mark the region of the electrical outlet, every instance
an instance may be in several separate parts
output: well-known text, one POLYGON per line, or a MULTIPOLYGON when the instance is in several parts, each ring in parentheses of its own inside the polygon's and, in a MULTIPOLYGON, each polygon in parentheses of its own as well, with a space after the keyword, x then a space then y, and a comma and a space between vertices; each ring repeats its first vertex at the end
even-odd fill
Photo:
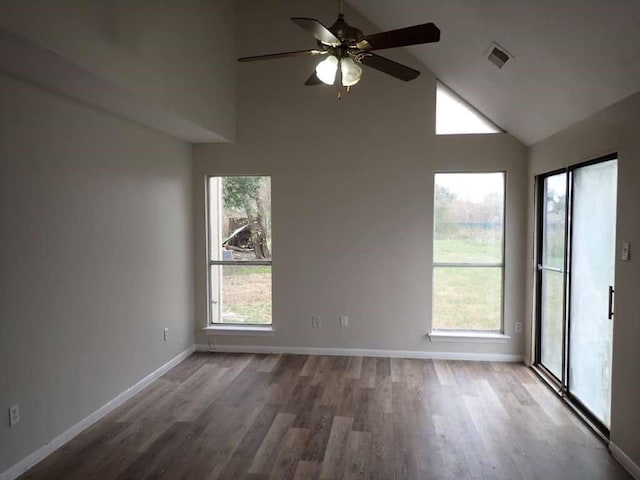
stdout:
POLYGON ((164 341, 168 341, 169 335, 169 330, 168 328, 164 328, 164 341))
POLYGON ((9 407, 9 417, 10 425, 11 427, 18 423, 20 420, 20 409, 19 404, 15 404, 15 405, 9 407))
POLYGON ((312 319, 312 328, 321 328, 321 317, 317 316, 313 316, 312 319))
POLYGON ((341 316, 340 319, 340 328, 347 328, 348 326, 348 320, 349 320, 348 316, 341 316))
POLYGON ((520 322, 516 322, 515 325, 515 331, 516 333, 520 333, 522 330, 522 323, 520 322))

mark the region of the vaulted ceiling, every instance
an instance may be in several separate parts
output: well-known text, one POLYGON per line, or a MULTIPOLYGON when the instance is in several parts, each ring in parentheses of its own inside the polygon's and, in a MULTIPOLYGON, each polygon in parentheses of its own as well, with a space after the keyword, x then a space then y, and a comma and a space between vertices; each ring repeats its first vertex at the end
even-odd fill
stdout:
POLYGON ((527 144, 532 144, 640 90, 640 1, 634 0, 452 0, 441 1, 389 0, 384 1, 350 0, 350 4, 384 30, 432 21, 442 29, 442 41, 437 44, 410 47, 410 52, 442 81, 500 126, 527 144), (515 57, 500 70, 485 58, 491 42, 497 42, 515 57))

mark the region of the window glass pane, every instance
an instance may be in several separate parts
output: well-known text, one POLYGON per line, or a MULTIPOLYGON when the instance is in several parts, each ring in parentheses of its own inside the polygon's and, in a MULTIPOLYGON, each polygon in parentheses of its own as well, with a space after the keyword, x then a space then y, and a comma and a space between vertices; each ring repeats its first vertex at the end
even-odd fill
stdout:
POLYGON ((559 379, 562 379, 563 333, 564 289, 564 274, 548 270, 542 270, 541 295, 541 323, 540 328, 541 342, 540 347, 541 363, 552 373, 559 379))
POLYGON ((491 134, 501 132, 498 128, 485 117, 471 107, 463 100, 451 90, 438 82, 436 93, 436 135, 459 134, 491 134))
POLYGON ((226 266, 212 265, 211 270, 211 278, 218 279, 222 282, 218 291, 217 285, 212 285, 212 312, 219 307, 219 318, 218 323, 235 324, 272 324, 272 283, 271 266, 254 266, 248 265, 226 266), (218 305, 219 297, 221 301, 218 305))
POLYGON ((504 198, 504 173, 440 173, 435 175, 434 224, 434 262, 459 263, 502 263, 503 252, 504 198))
POLYGON ((270 260, 272 248, 271 233, 271 188, 270 177, 260 176, 230 176, 220 178, 220 187, 219 200, 221 207, 219 213, 220 217, 218 243, 220 252, 218 260, 232 260, 236 261, 259 260, 270 260))
POLYGON ((543 265, 548 267, 564 269, 565 231, 566 207, 566 173, 555 175, 544 179, 544 187, 543 236, 543 244, 542 248, 543 256, 543 265))
POLYGON ((433 303, 433 328, 445 330, 466 330, 501 331, 502 291, 502 267, 434 267, 433 303))

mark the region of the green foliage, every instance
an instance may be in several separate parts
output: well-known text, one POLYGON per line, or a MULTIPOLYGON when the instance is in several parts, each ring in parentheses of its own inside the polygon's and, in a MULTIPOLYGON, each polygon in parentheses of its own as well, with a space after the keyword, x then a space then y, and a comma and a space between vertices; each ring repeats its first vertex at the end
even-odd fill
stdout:
POLYGON ((544 225, 544 235, 545 239, 544 252, 544 263, 551 266, 560 267, 564 265, 565 227, 566 203, 566 195, 559 195, 552 191, 548 191, 545 204, 544 225))
POLYGON ((457 199, 456 195, 446 188, 438 185, 436 185, 435 202, 435 228, 436 238, 446 238, 457 231, 457 227, 453 220, 453 213, 454 203, 457 199))
POLYGON ((546 206, 548 214, 555 214, 564 215, 565 209, 566 199, 566 195, 559 195, 552 191, 547 192, 547 197, 546 206))
POLYGON ((246 206, 247 199, 258 201, 261 184, 261 177, 243 176, 235 176, 233 177, 223 177, 223 196, 224 204, 226 208, 243 210, 246 206))

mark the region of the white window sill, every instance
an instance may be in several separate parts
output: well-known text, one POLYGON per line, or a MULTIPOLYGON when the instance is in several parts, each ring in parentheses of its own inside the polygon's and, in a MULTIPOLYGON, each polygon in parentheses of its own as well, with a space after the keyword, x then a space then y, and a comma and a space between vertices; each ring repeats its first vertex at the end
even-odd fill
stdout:
POLYGON ((427 334, 431 342, 450 342, 489 343, 506 343, 512 338, 507 335, 499 333, 490 333, 461 331, 434 331, 427 334))
POLYGON ((216 336, 220 335, 221 336, 227 335, 228 336, 273 336, 275 332, 272 326, 257 326, 253 325, 249 326, 237 325, 213 325, 204 328, 203 330, 206 335, 216 336))

